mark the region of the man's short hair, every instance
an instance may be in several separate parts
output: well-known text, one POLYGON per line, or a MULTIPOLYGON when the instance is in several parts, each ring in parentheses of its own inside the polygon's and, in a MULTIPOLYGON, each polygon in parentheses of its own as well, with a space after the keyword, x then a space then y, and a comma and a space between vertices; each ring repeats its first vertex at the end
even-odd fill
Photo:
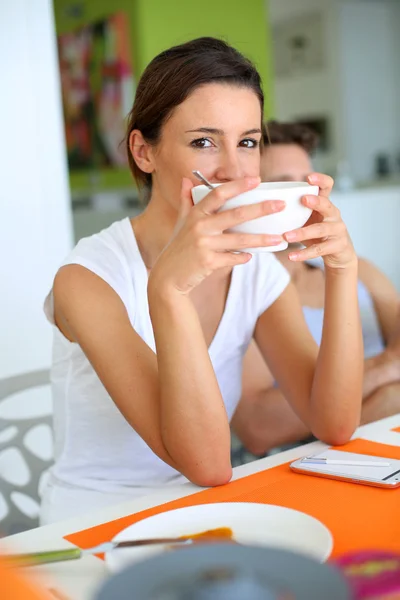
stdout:
POLYGON ((319 140, 318 134, 313 130, 303 124, 294 122, 280 122, 274 120, 264 123, 263 134, 263 143, 265 150, 269 145, 278 144, 295 144, 299 146, 310 155, 316 150, 319 140))

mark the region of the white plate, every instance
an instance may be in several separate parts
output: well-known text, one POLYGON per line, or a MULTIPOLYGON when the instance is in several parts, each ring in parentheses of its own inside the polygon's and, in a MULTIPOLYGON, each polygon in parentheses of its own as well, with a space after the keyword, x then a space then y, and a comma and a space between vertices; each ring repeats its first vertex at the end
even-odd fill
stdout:
MULTIPOLYGON (((237 542, 291 550, 323 562, 329 557, 333 546, 332 534, 321 522, 305 513, 279 506, 253 503, 239 503, 233 502, 198 505, 170 511, 147 518, 126 528, 115 537, 113 541, 125 541, 138 539, 166 537, 176 537, 200 533, 213 528, 228 527, 232 529, 234 538, 237 542)), ((144 559, 165 550, 165 546, 144 547, 114 550, 106 555, 106 563, 112 572, 116 572, 133 562, 144 559)))

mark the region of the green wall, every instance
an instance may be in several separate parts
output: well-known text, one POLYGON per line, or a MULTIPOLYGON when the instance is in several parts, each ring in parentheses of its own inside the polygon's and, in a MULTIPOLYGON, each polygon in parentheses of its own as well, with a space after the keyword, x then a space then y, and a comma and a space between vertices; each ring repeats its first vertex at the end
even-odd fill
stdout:
POLYGON ((271 66, 267 58, 269 54, 269 39, 267 30, 265 8, 265 0, 137 0, 137 15, 140 25, 138 32, 140 67, 145 66, 154 56, 167 47, 204 35, 222 37, 254 61, 262 76, 266 93, 268 110, 270 110, 271 66))
MULTIPOLYGON (((270 34, 267 27, 265 0, 113 0, 82 0, 78 2, 71 0, 54 0, 54 5, 57 34, 73 30, 115 12, 122 10, 129 16, 134 69, 136 78, 140 75, 150 60, 162 50, 176 44, 204 35, 222 37, 254 61, 262 77, 266 99, 266 115, 272 115, 272 67, 270 57, 270 34), (82 15, 78 17, 71 16, 68 11, 69 6, 78 4, 83 7, 82 15)), ((100 174, 98 187, 103 188, 126 186, 132 184, 128 171, 112 170, 100 174)), ((72 173, 71 178, 72 188, 89 188, 89 175, 85 173, 72 173)))

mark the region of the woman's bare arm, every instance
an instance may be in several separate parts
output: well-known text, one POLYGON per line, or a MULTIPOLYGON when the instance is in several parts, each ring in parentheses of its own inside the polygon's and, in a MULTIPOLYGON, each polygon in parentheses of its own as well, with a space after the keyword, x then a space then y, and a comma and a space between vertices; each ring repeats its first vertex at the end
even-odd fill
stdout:
POLYGON ((357 293, 357 274, 346 271, 342 273, 327 275, 327 298, 325 309, 324 329, 319 353, 305 322, 297 293, 292 283, 278 299, 260 318, 256 328, 255 339, 283 394, 301 420, 317 438, 332 444, 340 444, 348 440, 359 424, 361 407, 362 371, 362 342, 359 324, 357 293))
POLYGON ((54 284, 55 314, 57 324, 69 338, 80 345, 113 400, 128 422, 160 458, 198 485, 210 486, 227 482, 231 478, 229 424, 196 314, 187 297, 172 297, 157 301, 157 308, 152 311, 159 358, 159 364, 155 354, 133 329, 124 306, 117 294, 98 276, 78 265, 68 265, 59 271, 54 284))

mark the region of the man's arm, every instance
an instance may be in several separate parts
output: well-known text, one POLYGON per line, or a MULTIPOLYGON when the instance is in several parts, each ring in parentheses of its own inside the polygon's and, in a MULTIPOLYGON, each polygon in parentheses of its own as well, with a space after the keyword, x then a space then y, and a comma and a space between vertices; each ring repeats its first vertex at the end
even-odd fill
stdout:
POLYGON ((256 343, 252 339, 243 362, 242 389, 242 397, 231 422, 231 427, 247 450, 255 455, 260 456, 268 452, 271 448, 304 439, 310 435, 310 431, 297 416, 284 397, 280 389, 274 386, 273 378, 256 343))
POLYGON ((386 345, 396 343, 400 346, 400 297, 395 287, 386 275, 370 262, 360 257, 359 262, 359 279, 365 285, 371 296, 380 326, 383 337, 386 345))
POLYGON ((367 398, 377 390, 383 386, 400 381, 400 303, 399 294, 389 279, 375 265, 360 257, 359 262, 359 278, 370 293, 386 347, 382 353, 365 361, 364 372, 363 399, 367 398))
POLYGON ((367 359, 364 364, 363 397, 365 399, 382 387, 393 383, 400 382, 400 355, 396 357, 395 354, 393 354, 387 348, 384 352, 374 357, 367 359))
MULTIPOLYGON (((263 455, 274 447, 280 446, 304 440, 312 433, 297 416, 285 398, 280 389, 274 386, 273 378, 256 344, 253 339, 244 358, 243 367, 243 386, 242 397, 231 422, 232 428, 247 450, 257 456, 263 455)), ((365 373, 364 384, 364 395, 361 416, 361 425, 400 412, 400 380, 390 381, 387 370, 385 375, 382 365, 378 365, 379 357, 365 361, 371 365, 371 371, 365 373), (374 360, 376 365, 374 370, 373 366, 374 360)))
POLYGON ((400 381, 383 386, 377 390, 366 399, 363 404, 361 418, 361 423, 362 425, 388 417, 400 413, 400 381))

